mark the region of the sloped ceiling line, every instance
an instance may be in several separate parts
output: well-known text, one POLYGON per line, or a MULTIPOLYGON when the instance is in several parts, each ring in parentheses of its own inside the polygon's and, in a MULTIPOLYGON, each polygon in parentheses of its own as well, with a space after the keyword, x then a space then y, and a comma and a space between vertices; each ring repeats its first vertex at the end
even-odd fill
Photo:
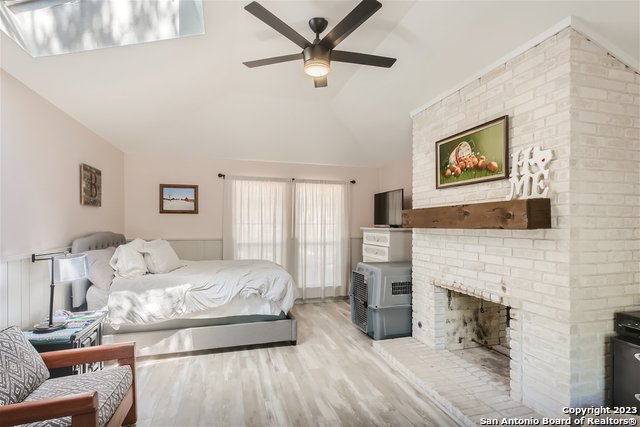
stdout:
POLYGON ((627 53, 621 48, 603 36, 599 34, 582 19, 572 16, 568 16, 556 24, 497 60, 455 86, 443 92, 410 112, 411 119, 421 112, 434 105, 441 100, 453 94, 474 81, 496 68, 508 62, 547 39, 558 33, 566 28, 570 27, 580 32, 591 41, 596 43, 609 52, 613 56, 638 73, 640 66, 639 61, 627 53))

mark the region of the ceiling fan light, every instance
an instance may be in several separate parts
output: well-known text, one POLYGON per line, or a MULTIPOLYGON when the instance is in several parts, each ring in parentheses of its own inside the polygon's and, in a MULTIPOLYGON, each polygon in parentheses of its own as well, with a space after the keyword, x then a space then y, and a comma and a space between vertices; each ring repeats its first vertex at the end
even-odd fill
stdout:
POLYGON ((327 75, 330 71, 330 67, 329 62, 321 59, 309 59, 304 64, 304 72, 308 75, 312 77, 322 77, 327 75))

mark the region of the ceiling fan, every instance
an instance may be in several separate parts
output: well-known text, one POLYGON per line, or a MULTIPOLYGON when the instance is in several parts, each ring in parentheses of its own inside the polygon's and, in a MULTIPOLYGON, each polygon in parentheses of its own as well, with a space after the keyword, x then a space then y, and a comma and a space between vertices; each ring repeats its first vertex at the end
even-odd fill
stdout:
POLYGON ((335 50, 335 47, 378 10, 382 7, 381 3, 375 0, 362 0, 349 14, 321 39, 320 35, 326 28, 328 23, 326 19, 318 17, 309 20, 309 26, 316 36, 313 42, 309 41, 257 2, 253 1, 245 7, 247 11, 280 33, 304 50, 299 53, 245 62, 246 66, 251 68, 301 59, 304 61, 304 72, 314 78, 314 84, 316 88, 327 86, 327 75, 330 70, 331 61, 350 63, 389 68, 395 63, 396 59, 387 57, 344 51, 335 50))

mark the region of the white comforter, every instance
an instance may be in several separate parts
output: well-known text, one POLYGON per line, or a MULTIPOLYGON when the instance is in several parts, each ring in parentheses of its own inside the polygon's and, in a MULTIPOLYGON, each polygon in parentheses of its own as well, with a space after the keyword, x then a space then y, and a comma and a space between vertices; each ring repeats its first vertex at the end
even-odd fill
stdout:
POLYGON ((172 319, 208 317, 217 317, 229 315, 223 308, 230 306, 238 307, 244 299, 254 307, 257 299, 263 301, 262 308, 256 312, 237 314, 278 314, 282 311, 287 313, 294 304, 296 287, 290 274, 280 266, 269 261, 251 260, 239 260, 237 261, 184 261, 186 265, 166 274, 148 274, 135 279, 115 278, 112 283, 108 302, 109 320, 112 327, 117 328, 121 325, 136 325, 156 323, 172 319))

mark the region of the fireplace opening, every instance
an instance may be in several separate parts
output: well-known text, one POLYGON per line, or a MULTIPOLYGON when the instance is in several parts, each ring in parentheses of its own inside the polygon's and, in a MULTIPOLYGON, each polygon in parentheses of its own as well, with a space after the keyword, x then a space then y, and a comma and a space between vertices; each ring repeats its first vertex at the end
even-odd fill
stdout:
POLYGON ((509 341, 510 307, 447 289, 446 326, 446 348, 465 360, 490 372, 502 380, 506 387, 509 387, 510 369, 510 346, 509 341))

